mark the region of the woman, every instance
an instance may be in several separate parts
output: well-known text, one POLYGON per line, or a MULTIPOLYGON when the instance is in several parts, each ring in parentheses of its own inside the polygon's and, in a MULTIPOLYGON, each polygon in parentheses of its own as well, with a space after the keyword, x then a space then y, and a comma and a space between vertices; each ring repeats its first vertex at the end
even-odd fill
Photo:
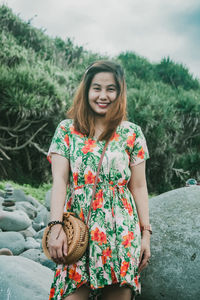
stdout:
POLYGON ((67 254, 67 241, 61 225, 57 224, 52 227, 49 243, 49 251, 51 256, 58 264, 50 294, 50 299, 79 300, 92 299, 100 294, 102 300, 121 299, 126 300, 133 299, 134 295, 140 293, 140 271, 147 266, 150 255, 150 237, 151 229, 149 223, 148 198, 145 175, 145 160, 149 157, 144 137, 139 126, 125 120, 126 114, 126 90, 123 70, 118 64, 107 61, 99 61, 94 63, 86 70, 68 115, 71 119, 64 120, 58 125, 50 147, 48 156, 52 163, 53 183, 51 201, 51 221, 62 221, 63 211, 74 211, 82 220, 86 220, 92 195, 92 190, 100 157, 106 141, 109 141, 103 160, 89 223, 89 247, 85 254, 76 264, 68 265, 62 264, 63 256, 67 254), (68 181, 70 189, 66 191, 68 181))

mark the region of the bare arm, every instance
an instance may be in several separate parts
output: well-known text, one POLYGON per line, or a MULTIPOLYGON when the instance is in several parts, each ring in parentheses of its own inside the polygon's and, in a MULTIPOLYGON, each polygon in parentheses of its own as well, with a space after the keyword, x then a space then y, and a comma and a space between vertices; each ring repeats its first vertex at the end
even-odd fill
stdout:
MULTIPOLYGON (((68 182, 69 176, 69 161, 64 157, 60 155, 56 154, 52 154, 52 169, 53 183, 51 197, 51 221, 62 221, 63 217, 63 212, 66 194, 66 187, 68 182)), ((52 227, 50 237, 48 242, 49 250, 51 257, 58 263, 62 263, 63 255, 67 255, 67 239, 61 225, 57 224, 52 227)))
MULTIPOLYGON (((145 168, 145 161, 135 166, 131 166, 131 178, 129 184, 129 188, 133 196, 135 201, 138 214, 140 223, 141 226, 150 224, 149 223, 149 215, 148 194, 146 181, 145 168)), ((150 233, 147 231, 143 231, 142 235, 141 248, 140 262, 139 271, 140 271, 145 267, 146 267, 148 262, 147 262, 150 257, 150 233)))
POLYGON ((53 183, 51 197, 51 220, 61 220, 62 222, 63 214, 63 209, 65 201, 66 193, 66 187, 68 182, 69 176, 69 162, 67 159, 60 155, 56 154, 52 154, 52 169, 53 183))

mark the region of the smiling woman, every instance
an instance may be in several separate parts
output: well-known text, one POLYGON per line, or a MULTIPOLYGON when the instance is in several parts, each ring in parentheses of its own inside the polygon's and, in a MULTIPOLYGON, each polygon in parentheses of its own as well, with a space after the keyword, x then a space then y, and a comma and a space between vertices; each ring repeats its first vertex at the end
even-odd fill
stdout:
POLYGON ((112 73, 104 72, 102 72, 95 75, 91 83, 88 96, 89 104, 94 113, 95 113, 100 116, 105 115, 112 103, 116 100, 117 96, 117 88, 116 86, 114 77, 112 73))
POLYGON ((53 184, 51 200, 51 223, 52 225, 48 245, 50 255, 58 264, 51 290, 49 300, 79 300, 94 299, 99 296, 105 300, 132 300, 136 294, 140 293, 140 271, 147 266, 150 255, 150 238, 151 228, 149 223, 148 198, 145 175, 145 160, 149 157, 145 139, 139 126, 126 120, 126 89, 123 70, 118 64, 108 61, 99 61, 94 63, 86 70, 74 100, 73 105, 68 114, 71 118, 64 120, 58 125, 49 150, 48 157, 52 164, 53 184), (83 256, 73 264, 65 265, 64 260, 68 250, 68 242, 62 226, 63 211, 69 211, 74 213, 83 221, 88 220, 89 242, 87 250, 83 256), (97 167, 101 158, 101 168, 97 167), (65 189, 68 183, 69 188, 65 189))

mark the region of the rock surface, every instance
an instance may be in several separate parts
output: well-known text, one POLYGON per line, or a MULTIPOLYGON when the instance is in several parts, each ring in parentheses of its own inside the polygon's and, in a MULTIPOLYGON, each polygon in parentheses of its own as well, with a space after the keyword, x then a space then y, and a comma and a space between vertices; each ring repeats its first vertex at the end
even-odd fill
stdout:
POLYGON ((56 264, 51 260, 46 257, 42 250, 43 249, 30 249, 20 254, 20 256, 22 256, 35 261, 53 270, 55 270, 56 264))
POLYGON ((0 251, 0 255, 5 255, 9 256, 13 255, 12 251, 10 249, 6 248, 1 248, 0 251))
POLYGON ((11 250, 14 255, 17 255, 21 253, 25 250, 25 240, 24 238, 20 233, 16 232, 0 232, 0 249, 3 248, 7 248, 11 250))
POLYGON ((28 216, 24 211, 17 211, 9 212, 1 210, 0 213, 0 228, 5 231, 19 231, 27 229, 31 224, 31 221, 28 216))
POLYGON ((35 262, 24 257, 18 256, 0 256, 0 266, 1 264, 0 273, 0 295, 2 300, 31 300, 44 300, 48 299, 50 288, 51 283, 53 279, 53 273, 50 269, 43 266, 35 262))
POLYGON ((142 294, 135 299, 142 300, 159 300, 164 299, 177 300, 181 300, 185 299, 194 300, 200 299, 200 186, 182 188, 171 191, 150 199, 150 215, 153 231, 151 242, 151 251, 152 255, 149 267, 144 270, 141 275, 142 281, 142 294))
POLYGON ((30 203, 26 201, 21 201, 19 202, 20 201, 16 202, 16 209, 18 210, 22 210, 28 215, 30 219, 34 219, 36 217, 37 213, 37 209, 30 203))

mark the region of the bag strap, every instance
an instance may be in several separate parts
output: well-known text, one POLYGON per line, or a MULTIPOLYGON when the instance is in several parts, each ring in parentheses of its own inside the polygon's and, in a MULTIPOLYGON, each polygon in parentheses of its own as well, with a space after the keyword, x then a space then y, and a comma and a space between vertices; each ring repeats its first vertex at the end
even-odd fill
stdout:
POLYGON ((95 195, 97 184, 98 179, 100 171, 100 170, 102 163, 104 155, 106 151, 106 149, 108 145, 109 141, 107 141, 103 149, 100 160, 99 162, 97 171, 94 184, 93 189, 91 201, 88 214, 87 219, 86 225, 88 226, 89 219, 91 212, 92 205, 95 195))

